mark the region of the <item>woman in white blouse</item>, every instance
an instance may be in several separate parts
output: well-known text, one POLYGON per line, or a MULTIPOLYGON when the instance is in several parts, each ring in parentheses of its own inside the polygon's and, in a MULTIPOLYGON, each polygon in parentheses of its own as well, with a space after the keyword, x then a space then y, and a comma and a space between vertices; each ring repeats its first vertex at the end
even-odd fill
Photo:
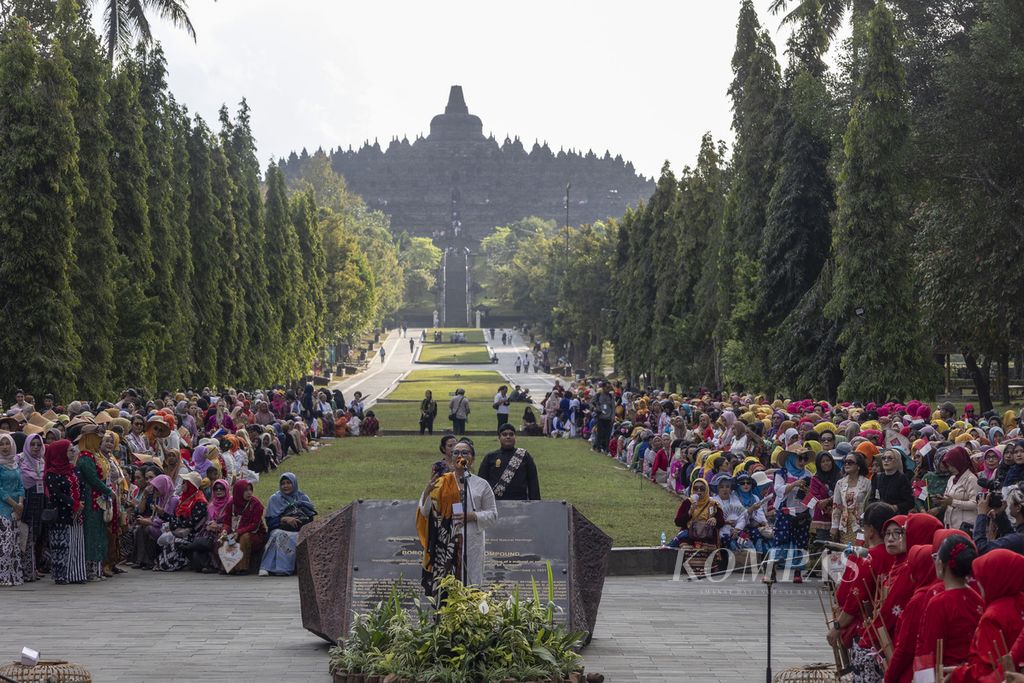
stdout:
POLYGON ((844 456, 843 465, 845 475, 836 484, 833 499, 833 506, 831 526, 832 539, 845 543, 853 543, 861 529, 860 522, 870 490, 870 481, 867 476, 868 472, 867 462, 862 454, 851 451, 844 456))
POLYGON ((456 573, 462 562, 461 539, 465 524, 467 577, 467 584, 482 585, 485 541, 485 530, 493 525, 498 518, 494 494, 487 481, 472 474, 471 469, 475 454, 472 442, 464 438, 455 444, 452 450, 453 471, 443 474, 434 473, 419 501, 419 514, 427 521, 425 549, 430 556, 433 590, 429 594, 434 594, 443 575, 456 573), (463 487, 467 487, 465 511, 459 513, 454 505, 461 505, 463 487), (430 533, 429 528, 434 527, 434 533, 430 533))

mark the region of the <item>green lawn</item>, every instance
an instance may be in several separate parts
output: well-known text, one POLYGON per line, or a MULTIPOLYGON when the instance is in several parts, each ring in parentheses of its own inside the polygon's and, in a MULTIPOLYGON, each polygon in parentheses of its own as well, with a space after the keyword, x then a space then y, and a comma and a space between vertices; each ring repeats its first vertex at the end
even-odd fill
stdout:
POLYGON ((428 389, 432 391, 434 399, 440 403, 450 397, 458 387, 465 388, 468 398, 493 397, 499 386, 507 383, 500 373, 490 370, 445 370, 425 369, 411 371, 393 392, 387 395, 387 401, 420 401, 424 396, 424 392, 428 389))
MULTIPOLYGON (((615 460, 591 452, 585 442, 522 436, 517 444, 531 451, 538 465, 542 497, 548 500, 567 500, 611 536, 616 546, 657 545, 662 530, 671 537, 678 498, 621 468, 615 460)), ((439 458, 438 447, 439 436, 429 437, 362 437, 338 439, 316 452, 288 458, 281 471, 295 472, 301 489, 311 497, 322 515, 358 499, 417 499, 429 478, 431 465, 439 458)), ((274 473, 264 475, 256 490, 261 500, 266 502, 279 483, 274 473)), ((497 437, 475 438, 478 458, 497 447, 497 437)))
POLYGON ((435 331, 440 331, 442 334, 441 339, 443 343, 451 343, 451 334, 454 332, 464 332, 466 342, 471 343, 481 343, 486 342, 483 329, 465 328, 432 328, 426 330, 427 341, 432 342, 435 331))
MULTIPOLYGON (((385 434, 391 430, 405 431, 417 430, 420 414, 418 401, 385 401, 374 404, 370 409, 381 422, 381 429, 385 434)), ((470 400, 470 413, 467 427, 473 430, 496 427, 495 412, 490 399, 470 400)), ((449 396, 439 397, 435 392, 435 399, 438 403, 438 414, 434 422, 435 433, 451 428, 452 423, 447 420, 449 396)), ((515 417, 520 418, 522 414, 521 410, 515 417)))
POLYGON ((485 364, 490 362, 490 356, 486 347, 482 344, 439 344, 427 343, 423 345, 417 362, 422 363, 449 364, 485 364))

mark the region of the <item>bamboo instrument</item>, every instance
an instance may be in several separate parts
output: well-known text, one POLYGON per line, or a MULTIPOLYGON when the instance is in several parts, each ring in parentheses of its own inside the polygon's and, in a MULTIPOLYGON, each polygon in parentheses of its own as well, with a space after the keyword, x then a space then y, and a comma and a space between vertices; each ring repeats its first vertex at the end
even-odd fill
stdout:
POLYGON ((943 681, 943 669, 944 671, 943 660, 944 655, 943 650, 944 642, 942 638, 936 640, 935 669, 935 682, 940 683, 943 681))
MULTIPOLYGON (((836 644, 831 644, 836 666, 836 677, 838 681, 843 672, 843 663, 839 648, 836 644)), ((826 608, 821 594, 821 590, 816 591, 825 620, 827 632, 831 630, 833 621, 835 617, 833 612, 832 619, 830 619, 829 612, 826 608)))
POLYGON ((1000 631, 999 635, 1005 652, 1000 658, 1004 673, 1017 673, 1016 664, 1013 660, 1003 632, 1000 631))

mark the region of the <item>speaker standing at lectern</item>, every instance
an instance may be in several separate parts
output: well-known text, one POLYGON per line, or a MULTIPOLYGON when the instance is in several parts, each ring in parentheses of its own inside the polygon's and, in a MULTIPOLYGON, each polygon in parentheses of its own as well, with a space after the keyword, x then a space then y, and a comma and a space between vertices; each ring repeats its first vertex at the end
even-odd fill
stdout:
POLYGON ((424 551, 422 563, 422 584, 427 595, 438 596, 441 579, 447 575, 454 575, 467 584, 482 585, 485 536, 484 530, 493 525, 497 518, 495 497, 489 483, 470 472, 476 453, 470 440, 463 439, 455 444, 452 451, 453 471, 445 473, 435 469, 420 498, 416 516, 417 531, 424 551))

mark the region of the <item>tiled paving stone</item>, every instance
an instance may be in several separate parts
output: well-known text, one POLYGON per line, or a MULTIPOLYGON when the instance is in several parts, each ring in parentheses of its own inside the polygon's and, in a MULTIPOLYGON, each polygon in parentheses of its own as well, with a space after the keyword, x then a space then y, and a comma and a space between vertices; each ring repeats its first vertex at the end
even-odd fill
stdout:
MULTIPOLYGON (((181 681, 327 681, 327 644, 301 627, 296 578, 226 577, 185 573, 161 574, 132 571, 107 581, 79 586, 57 586, 46 580, 20 587, 0 589, 0 661, 15 659, 25 644, 38 650, 43 658, 74 660, 92 671, 95 682, 171 683, 181 681)), ((741 683, 765 679, 765 589, 761 584, 730 579, 722 583, 672 581, 658 577, 612 577, 606 580, 594 640, 584 651, 587 670, 603 672, 609 682, 678 683, 682 681, 741 683)), ((824 641, 824 622, 813 583, 798 586, 777 584, 773 599, 773 671, 812 662, 830 661, 831 653, 824 641)))

